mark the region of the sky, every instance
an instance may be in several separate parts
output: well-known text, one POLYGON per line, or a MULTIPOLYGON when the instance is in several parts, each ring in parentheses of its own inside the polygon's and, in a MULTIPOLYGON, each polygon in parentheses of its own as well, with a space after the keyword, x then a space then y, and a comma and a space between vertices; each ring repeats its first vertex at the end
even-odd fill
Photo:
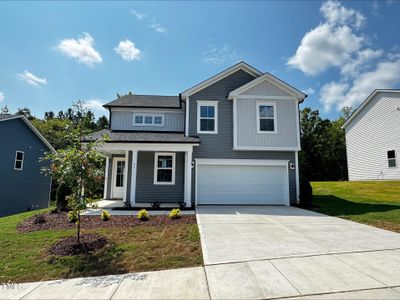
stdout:
POLYGON ((324 117, 336 118, 342 106, 356 107, 376 88, 400 88, 400 1, 266 1, 142 2, 138 1, 88 2, 0 2, 0 107, 7 106, 11 112, 26 106, 38 117, 43 117, 44 112, 66 110, 74 101, 81 100, 99 116, 107 113, 101 105, 116 98, 117 93, 176 95, 242 60, 263 72, 269 72, 309 95, 302 107, 308 106, 319 110, 324 117))

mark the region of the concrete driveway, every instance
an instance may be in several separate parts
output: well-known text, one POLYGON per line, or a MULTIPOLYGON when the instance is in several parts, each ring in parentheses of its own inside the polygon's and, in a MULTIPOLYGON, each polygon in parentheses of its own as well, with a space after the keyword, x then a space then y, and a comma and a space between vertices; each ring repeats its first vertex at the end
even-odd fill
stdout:
POLYGON ((273 298, 288 297, 340 299, 400 299, 400 234, 292 207, 201 206, 196 209, 201 237, 207 282, 211 298, 273 298))

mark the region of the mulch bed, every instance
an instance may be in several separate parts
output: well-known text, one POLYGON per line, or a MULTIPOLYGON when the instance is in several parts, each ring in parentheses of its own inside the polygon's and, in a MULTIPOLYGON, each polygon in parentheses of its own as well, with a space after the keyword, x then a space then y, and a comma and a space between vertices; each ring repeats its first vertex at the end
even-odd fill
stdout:
POLYGON ((96 234, 85 234, 80 237, 80 243, 77 242, 77 237, 75 236, 68 237, 61 240, 52 246, 49 251, 50 254, 60 256, 67 256, 83 254, 88 254, 96 251, 101 249, 107 245, 108 241, 106 237, 96 234))
MULTIPOLYGON (((180 224, 196 224, 196 219, 195 215, 182 215, 180 219, 171 220, 167 215, 150 215, 149 220, 145 221, 139 220, 133 213, 132 216, 111 216, 110 220, 106 221, 101 220, 100 216, 81 216, 81 228, 86 229, 113 227, 123 227, 146 226, 158 226, 180 224)), ((45 230, 55 230, 75 228, 75 224, 69 223, 66 211, 59 213, 47 213, 33 216, 24 220, 17 225, 17 231, 24 233, 45 230), (38 223, 38 217, 42 220, 38 223), (43 223, 43 216, 45 221, 43 223)))

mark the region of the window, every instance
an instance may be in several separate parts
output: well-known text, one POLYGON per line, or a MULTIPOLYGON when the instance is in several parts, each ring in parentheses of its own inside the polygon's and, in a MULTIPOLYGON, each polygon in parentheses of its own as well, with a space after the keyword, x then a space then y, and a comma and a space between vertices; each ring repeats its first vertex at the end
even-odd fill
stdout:
POLYGON ((260 133, 275 133, 277 132, 276 123, 276 105, 275 103, 265 102, 258 102, 257 105, 257 132, 260 133))
POLYGON ((393 168, 391 167, 395 167, 397 166, 396 155, 396 151, 394 150, 390 150, 392 151, 387 151, 388 167, 393 168))
POLYGON ((164 124, 164 115, 160 114, 145 114, 139 113, 141 114, 134 114, 134 118, 133 123, 134 126, 163 126, 164 124))
POLYGON ((117 162, 116 171, 116 176, 115 181, 116 179, 115 186, 118 187, 123 187, 124 185, 124 175, 125 161, 118 160, 117 162))
POLYGON ((175 184, 175 153, 156 153, 155 156, 154 179, 154 184, 171 184, 171 185, 175 184))
POLYGON ((16 151, 15 161, 14 168, 16 170, 22 170, 23 168, 24 156, 24 152, 20 151, 16 151))
POLYGON ((218 131, 218 113, 217 109, 218 103, 217 101, 197 101, 197 133, 205 133, 216 134, 218 131))

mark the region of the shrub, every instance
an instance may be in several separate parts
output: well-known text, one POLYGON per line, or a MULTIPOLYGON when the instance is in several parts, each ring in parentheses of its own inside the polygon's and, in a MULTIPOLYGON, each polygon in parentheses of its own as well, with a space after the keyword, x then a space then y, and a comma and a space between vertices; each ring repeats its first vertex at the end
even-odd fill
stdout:
POLYGON ((69 211, 67 215, 68 217, 69 222, 72 223, 76 223, 78 220, 78 216, 76 212, 74 211, 69 211))
POLYGON ((302 178, 300 184, 300 194, 299 196, 300 200, 299 205, 301 207, 310 207, 312 204, 312 193, 313 195, 312 187, 309 180, 304 178, 302 178))
POLYGON ((143 209, 139 211, 137 215, 137 218, 141 220, 141 221, 145 221, 149 219, 149 214, 146 209, 143 209))
POLYGON ((33 221, 34 224, 42 224, 46 223, 46 220, 44 216, 42 215, 38 215, 38 217, 37 215, 33 221))
POLYGON ((103 210, 101 215, 101 219, 104 221, 106 221, 110 220, 111 216, 109 212, 107 210, 103 210))
POLYGON ((92 203, 91 204, 91 208, 94 209, 98 209, 98 203, 94 202, 92 203))
POLYGON ((169 214, 169 218, 173 219, 177 219, 181 218, 181 213, 180 209, 172 209, 170 213, 169 214))

